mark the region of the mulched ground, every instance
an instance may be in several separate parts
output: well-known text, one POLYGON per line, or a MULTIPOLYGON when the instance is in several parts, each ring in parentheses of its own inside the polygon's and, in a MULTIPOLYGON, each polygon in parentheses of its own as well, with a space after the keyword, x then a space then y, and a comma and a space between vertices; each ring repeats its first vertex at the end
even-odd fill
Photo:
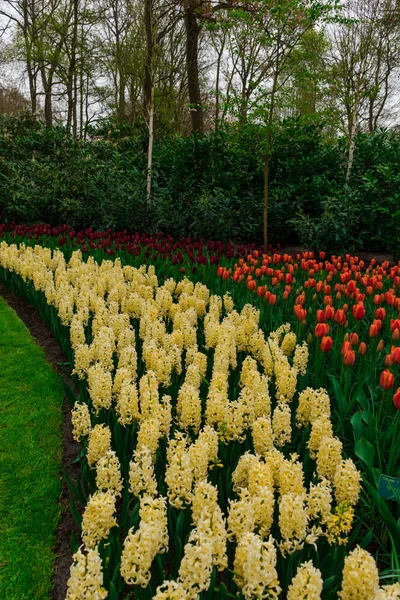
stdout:
MULTIPOLYGON (((50 600, 65 600, 70 569, 72 561, 71 535, 74 530, 78 540, 80 532, 70 512, 70 500, 73 495, 65 482, 62 471, 60 478, 62 485, 62 492, 59 503, 61 514, 60 522, 56 531, 56 541, 54 549, 56 557, 53 576, 53 590, 50 600)), ((51 364, 54 370, 71 385, 68 376, 58 363, 65 363, 67 359, 49 328, 42 320, 37 310, 30 305, 27 301, 11 292, 0 283, 0 294, 15 311, 26 326, 37 343, 44 349, 47 359, 51 364)), ((72 464, 78 453, 78 445, 72 438, 71 407, 65 397, 63 404, 62 445, 62 468, 66 470, 70 478, 76 480, 79 475, 80 469, 78 464, 72 464)))

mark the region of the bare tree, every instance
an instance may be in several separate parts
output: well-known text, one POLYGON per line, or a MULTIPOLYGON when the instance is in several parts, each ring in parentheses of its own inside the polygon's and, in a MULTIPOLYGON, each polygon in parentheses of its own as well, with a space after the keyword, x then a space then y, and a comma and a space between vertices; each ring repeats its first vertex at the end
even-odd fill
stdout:
POLYGON ((363 123, 368 123, 368 131, 375 131, 386 104, 389 92, 389 78, 394 68, 399 64, 399 14, 395 0, 348 0, 346 9, 348 21, 337 25, 333 29, 332 76, 333 82, 332 89, 344 110, 340 111, 342 116, 342 127, 348 138, 349 144, 346 178, 346 184, 350 179, 355 149, 355 137, 358 130, 362 128, 363 123))

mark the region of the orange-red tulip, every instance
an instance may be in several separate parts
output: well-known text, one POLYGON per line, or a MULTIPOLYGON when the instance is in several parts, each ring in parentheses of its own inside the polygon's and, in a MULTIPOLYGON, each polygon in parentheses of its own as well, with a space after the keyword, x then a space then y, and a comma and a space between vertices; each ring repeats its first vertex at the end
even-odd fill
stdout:
POLYGON ((351 345, 349 341, 344 341, 341 350, 341 354, 344 356, 346 353, 347 352, 351 350, 351 345))
POLYGON ((299 321, 303 321, 305 320, 307 315, 307 311, 299 304, 295 304, 293 308, 294 313, 296 317, 297 317, 299 321))
POLYGON ((393 403, 396 408, 396 409, 400 410, 400 387, 399 387, 393 396, 393 403))
POLYGON ((385 369, 382 373, 380 377, 380 385, 384 390, 388 390, 394 387, 394 376, 389 369, 385 369))
POLYGON ((390 319, 390 329, 392 333, 395 329, 400 330, 400 320, 398 319, 390 319))
POLYGON ((257 291, 257 295, 260 297, 264 297, 265 295, 266 290, 265 286, 258 286, 257 291))
POLYGON ((362 320, 364 318, 365 314, 365 308, 363 304, 364 303, 359 302, 353 306, 352 310, 354 318, 358 320, 362 320))
POLYGON ((328 321, 334 317, 334 310, 332 306, 331 305, 327 305, 325 309, 325 316, 328 321))
POLYGON ((359 337, 357 333, 353 332, 351 333, 350 334, 350 342, 352 346, 357 345, 358 345, 359 341, 359 337))
POLYGON ((369 328, 369 337, 377 337, 379 332, 379 330, 378 326, 375 322, 371 324, 369 328))
POLYGON ((354 365, 355 359, 355 352, 352 350, 347 350, 344 355, 343 361, 346 366, 350 366, 354 365))
POLYGON ((317 337, 321 337, 321 338, 325 336, 329 333, 330 328, 329 324, 325 323, 317 323, 317 324, 315 327, 315 334, 317 337))
POLYGON ((322 323, 325 321, 326 317, 325 312, 322 310, 318 309, 316 312, 316 319, 318 323, 322 323))
POLYGON ((335 314, 334 317, 335 322, 339 324, 340 325, 344 325, 346 321, 346 315, 343 309, 338 309, 335 314))
POLYGON ((329 336, 325 336, 321 339, 320 348, 321 350, 326 353, 330 351, 332 347, 333 341, 331 337, 329 336))
POLYGON ((391 356, 393 364, 400 364, 400 347, 398 347, 392 346, 391 351, 391 356))

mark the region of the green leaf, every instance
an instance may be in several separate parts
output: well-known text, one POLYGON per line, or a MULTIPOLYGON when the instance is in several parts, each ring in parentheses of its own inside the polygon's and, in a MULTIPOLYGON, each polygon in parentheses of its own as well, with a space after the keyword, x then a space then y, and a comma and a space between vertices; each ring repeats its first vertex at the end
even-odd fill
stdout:
POLYGON ((71 512, 74 519, 79 528, 81 529, 82 523, 82 517, 77 510, 74 500, 71 497, 70 502, 71 512))
POLYGON ((67 484, 69 488, 77 500, 84 506, 86 505, 86 500, 81 490, 80 485, 79 483, 75 485, 74 484, 69 477, 67 472, 65 468, 64 469, 64 477, 67 484))
POLYGON ((337 379, 333 374, 329 374, 329 378, 331 381, 335 395, 335 397, 339 414, 341 417, 345 416, 348 408, 348 403, 346 402, 346 398, 341 388, 337 379))
POLYGON ((110 581, 109 591, 108 600, 119 600, 119 595, 117 591, 113 582, 114 581, 110 581))
POLYGON ((355 447, 355 453, 365 464, 372 472, 375 455, 375 451, 373 447, 370 442, 362 438, 356 442, 355 447))

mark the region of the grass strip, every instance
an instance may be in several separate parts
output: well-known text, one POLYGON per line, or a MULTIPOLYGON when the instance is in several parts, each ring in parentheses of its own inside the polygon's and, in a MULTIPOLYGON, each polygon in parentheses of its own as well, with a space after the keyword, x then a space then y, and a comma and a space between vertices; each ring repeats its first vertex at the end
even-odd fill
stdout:
POLYGON ((60 513, 58 502, 61 491, 60 471, 62 446, 61 431, 63 395, 61 381, 46 360, 43 350, 35 343, 26 327, 0 296, 0 533, 0 599, 5 600, 46 599, 50 595, 52 572, 55 556, 53 551, 55 531, 60 513))

